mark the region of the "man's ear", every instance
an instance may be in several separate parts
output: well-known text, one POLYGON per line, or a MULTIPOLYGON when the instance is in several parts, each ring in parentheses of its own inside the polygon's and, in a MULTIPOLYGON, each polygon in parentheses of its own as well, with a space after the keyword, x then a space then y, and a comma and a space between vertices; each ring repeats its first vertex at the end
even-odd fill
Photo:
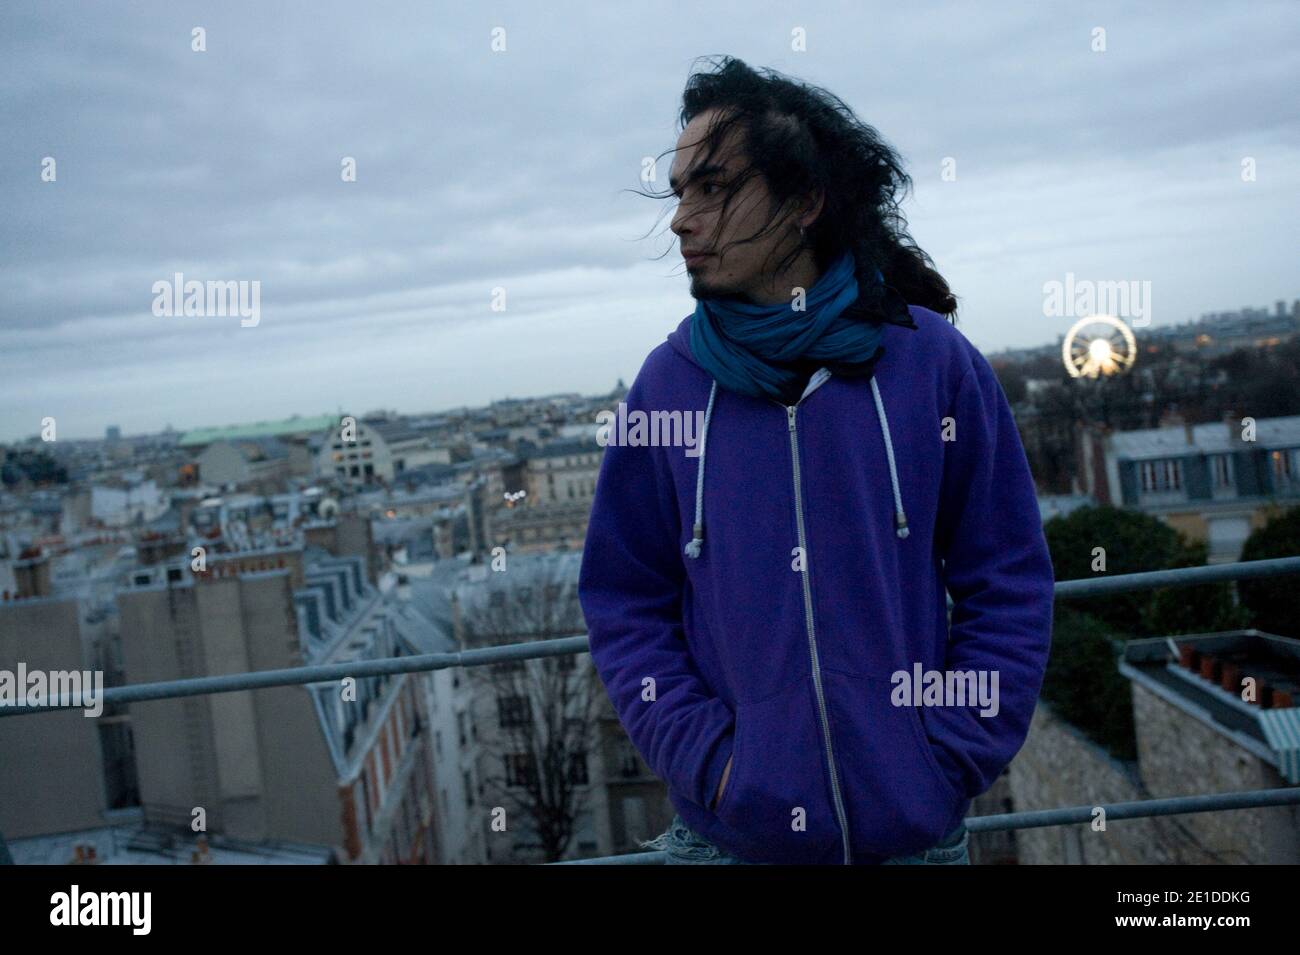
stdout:
POLYGON ((812 225, 820 215, 824 206, 825 194, 824 190, 819 189, 814 193, 812 198, 805 202, 805 211, 803 215, 807 218, 803 226, 808 227, 812 225))

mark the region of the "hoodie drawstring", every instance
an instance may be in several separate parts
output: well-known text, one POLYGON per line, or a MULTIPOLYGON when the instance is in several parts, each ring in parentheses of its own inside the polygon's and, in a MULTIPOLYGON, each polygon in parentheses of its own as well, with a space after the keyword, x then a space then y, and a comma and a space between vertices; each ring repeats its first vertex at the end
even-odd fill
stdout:
MULTIPOLYGON (((687 557, 698 558, 703 544, 703 488, 708 430, 718 385, 714 379, 711 389, 700 437, 700 450, 697 480, 693 538, 684 546, 687 557)), ((902 501, 890 431, 887 418, 876 379, 874 374, 870 381, 877 413, 883 433, 895 507, 896 534, 901 539, 910 536, 902 501)))
POLYGON ((896 512, 896 532, 899 539, 906 538, 909 534, 905 513, 903 508, 890 432, 881 396, 875 376, 873 375, 870 382, 877 411, 882 427, 889 467, 896 512))
POLYGON ((692 558, 698 558, 703 542, 703 519, 702 515, 703 493, 703 481, 707 440, 707 433, 718 385, 715 378, 712 385, 700 437, 700 454, 697 474, 696 505, 692 540, 685 546, 685 553, 692 558))

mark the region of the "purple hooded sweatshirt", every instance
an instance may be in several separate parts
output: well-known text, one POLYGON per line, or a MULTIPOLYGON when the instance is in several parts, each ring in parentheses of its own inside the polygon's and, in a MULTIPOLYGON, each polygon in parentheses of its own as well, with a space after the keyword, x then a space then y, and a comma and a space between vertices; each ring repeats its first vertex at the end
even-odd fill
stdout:
POLYGON ((688 316, 646 359, 626 396, 626 418, 610 425, 586 537, 578 587, 592 657, 623 727, 689 828, 747 862, 869 865, 934 846, 964 819, 973 797, 987 790, 1023 744, 1042 682, 1050 647, 1054 578, 1029 468, 1007 400, 989 364, 960 331, 933 310, 909 306, 916 328, 883 324, 883 352, 871 378, 849 379, 817 371, 796 406, 722 390, 690 354, 688 316), (712 803, 729 757, 733 763, 719 804, 712 803), (976 682, 993 693, 993 707, 977 701, 976 682))

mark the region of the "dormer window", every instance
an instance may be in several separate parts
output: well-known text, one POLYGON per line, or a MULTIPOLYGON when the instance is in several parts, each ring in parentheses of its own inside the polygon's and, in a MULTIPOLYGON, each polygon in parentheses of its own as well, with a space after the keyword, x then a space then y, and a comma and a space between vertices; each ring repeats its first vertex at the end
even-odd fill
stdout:
POLYGON ((1300 456, 1300 452, 1293 450, 1273 450, 1271 454, 1272 465, 1275 482, 1279 485, 1285 485, 1294 479, 1295 473, 1292 457, 1300 456))
POLYGON ((1182 462, 1177 459, 1163 459, 1159 460, 1141 462, 1140 468, 1142 491, 1150 493, 1176 491, 1182 489, 1182 462))
POLYGON ((1212 456, 1211 467, 1213 479, 1213 486, 1217 489, 1230 488, 1233 483, 1231 456, 1226 454, 1212 456))

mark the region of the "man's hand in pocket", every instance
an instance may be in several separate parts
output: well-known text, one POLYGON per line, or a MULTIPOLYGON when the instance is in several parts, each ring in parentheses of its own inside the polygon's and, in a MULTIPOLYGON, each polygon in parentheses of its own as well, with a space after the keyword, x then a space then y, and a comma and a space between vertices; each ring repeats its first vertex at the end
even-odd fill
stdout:
POLYGON ((719 785, 718 790, 711 808, 715 808, 720 803, 722 796, 729 774, 732 763, 732 757, 729 756, 728 762, 725 767, 719 785))

